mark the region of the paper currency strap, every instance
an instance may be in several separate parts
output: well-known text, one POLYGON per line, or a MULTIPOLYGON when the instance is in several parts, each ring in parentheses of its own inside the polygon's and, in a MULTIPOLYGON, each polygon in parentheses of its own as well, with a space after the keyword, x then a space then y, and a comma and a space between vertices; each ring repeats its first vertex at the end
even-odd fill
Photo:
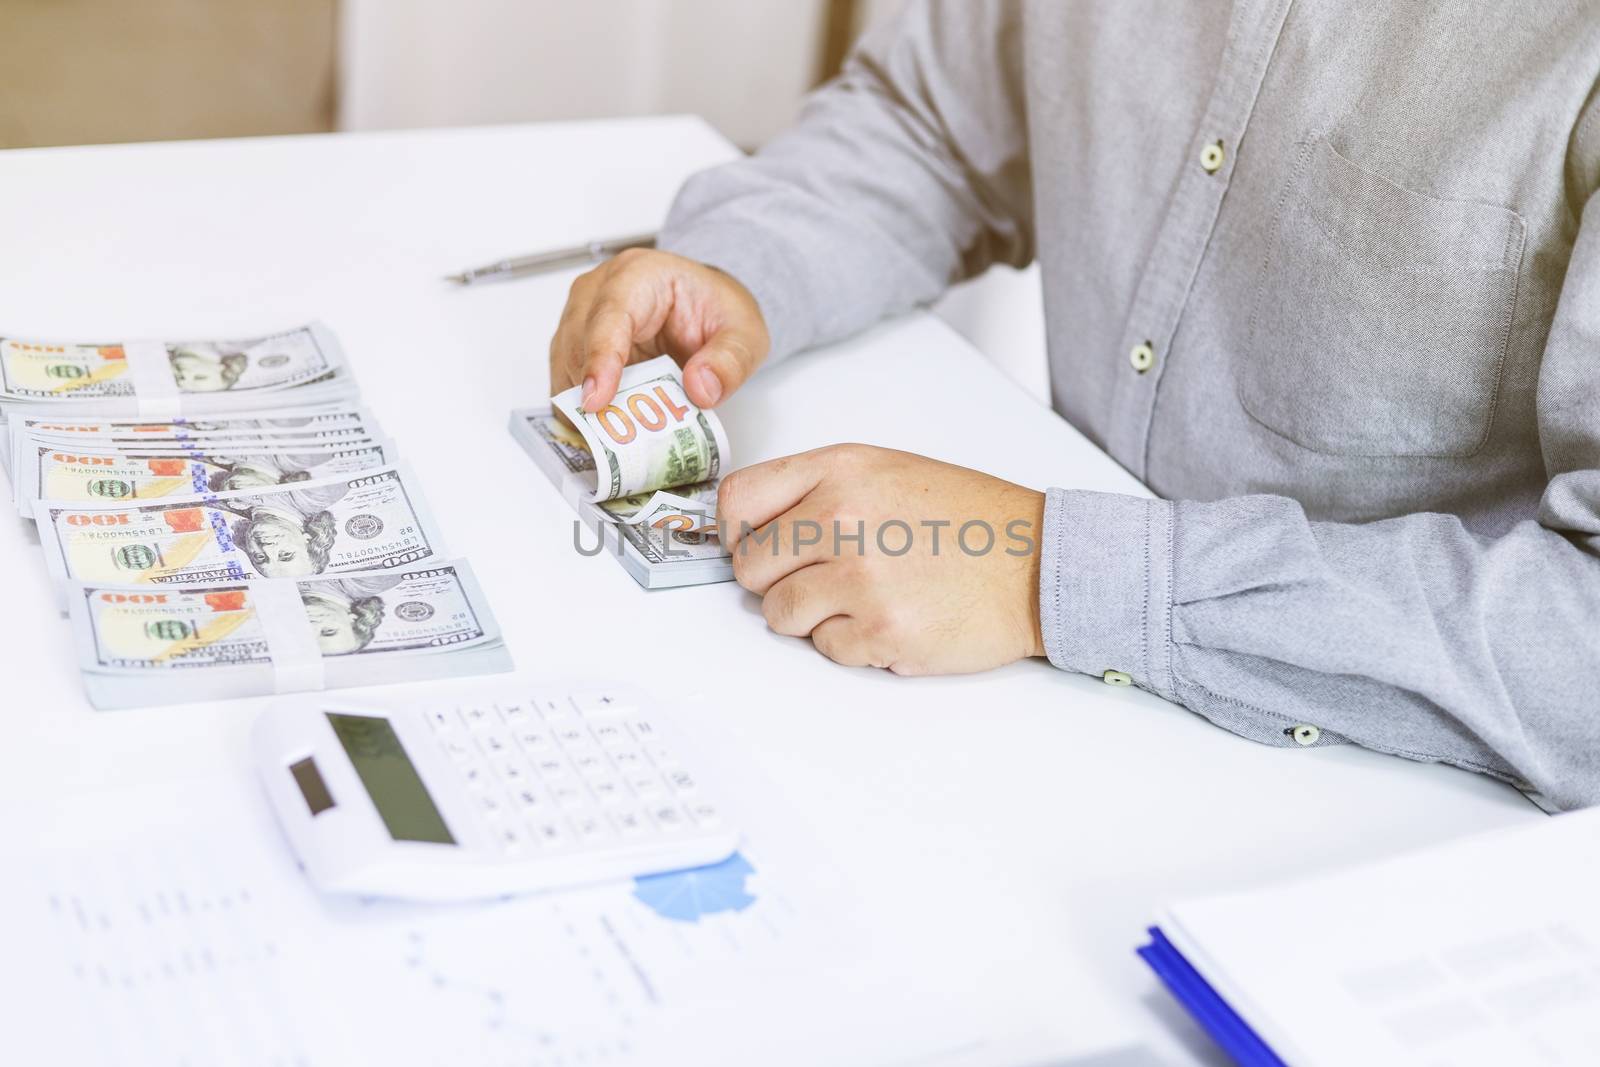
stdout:
POLYGON ((319 690, 326 686, 323 656, 301 601, 298 582, 286 579, 268 579, 246 582, 250 603, 263 630, 272 664, 275 694, 319 690))
POLYGON ((123 344, 129 379, 133 383, 138 416, 143 419, 172 419, 181 412, 181 395, 173 374, 167 346, 161 342, 137 341, 123 344))

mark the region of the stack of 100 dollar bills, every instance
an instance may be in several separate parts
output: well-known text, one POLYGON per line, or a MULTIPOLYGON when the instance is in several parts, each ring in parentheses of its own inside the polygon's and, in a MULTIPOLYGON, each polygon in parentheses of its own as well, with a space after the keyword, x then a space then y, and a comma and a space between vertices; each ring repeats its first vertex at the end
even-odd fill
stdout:
POLYGON ((717 491, 721 476, 730 468, 730 448, 725 431, 715 412, 696 408, 684 390, 681 370, 669 355, 625 367, 613 402, 598 412, 584 411, 577 387, 556 395, 549 406, 512 410, 509 432, 563 495, 595 539, 591 546, 578 546, 586 554, 610 553, 644 588, 657 589, 730 581, 734 576, 731 558, 720 542, 716 525, 717 491))
POLYGON ((37 524, 44 560, 69 615, 90 700, 99 708, 216 699, 304 689, 386 683, 510 670, 510 658, 481 587, 467 563, 449 558, 413 477, 370 412, 363 408, 343 351, 327 328, 315 324, 241 342, 64 343, 0 337, 0 437, 16 509, 37 524))

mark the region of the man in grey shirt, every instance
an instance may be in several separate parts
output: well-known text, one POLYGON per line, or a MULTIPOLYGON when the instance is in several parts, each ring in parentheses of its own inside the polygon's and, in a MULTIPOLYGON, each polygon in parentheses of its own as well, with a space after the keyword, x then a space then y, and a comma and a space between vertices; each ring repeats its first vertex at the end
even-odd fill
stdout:
POLYGON ((832 659, 911 672, 984 669, 1027 655, 1162 695, 1249 739, 1288 746, 1346 742, 1493 774, 1565 808, 1600 803, 1600 217, 1583 215, 1600 183, 1600 4, 1238 1, 1231 5, 1145 0, 922 0, 862 44, 842 77, 812 97, 799 124, 751 158, 694 177, 679 195, 656 252, 625 255, 578 279, 550 353, 553 388, 582 382, 592 411, 610 401, 623 361, 667 351, 683 360, 690 397, 707 406, 730 394, 762 360, 835 339, 920 303, 994 262, 1043 264, 1054 407, 1166 501, 1056 489, 1044 494, 918 456, 847 445, 747 468, 724 482, 720 519, 741 583, 760 594, 773 629, 807 636, 832 659), (795 522, 951 521, 941 554, 922 536, 906 555, 790 540, 795 522), (1038 552, 951 552, 948 533, 971 519, 1041 531, 1038 552), (750 552, 746 528, 778 539, 750 552))

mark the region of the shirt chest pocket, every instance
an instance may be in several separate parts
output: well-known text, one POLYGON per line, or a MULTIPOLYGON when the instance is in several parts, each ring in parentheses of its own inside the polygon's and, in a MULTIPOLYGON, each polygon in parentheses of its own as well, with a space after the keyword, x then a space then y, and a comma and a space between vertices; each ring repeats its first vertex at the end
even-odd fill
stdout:
POLYGON ((1437 199, 1408 190, 1349 161, 1324 140, 1303 147, 1291 187, 1284 198, 1258 284, 1236 371, 1240 401, 1256 421, 1305 448, 1328 454, 1359 456, 1465 456, 1482 447, 1492 422, 1515 302, 1526 225, 1517 213, 1494 205, 1437 199))

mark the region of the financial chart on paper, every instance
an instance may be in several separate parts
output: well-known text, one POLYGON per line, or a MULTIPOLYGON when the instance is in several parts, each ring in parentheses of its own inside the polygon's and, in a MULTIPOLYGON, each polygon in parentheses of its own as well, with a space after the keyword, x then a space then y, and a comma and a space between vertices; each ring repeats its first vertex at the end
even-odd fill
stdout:
MULTIPOLYGON (((139 839, 95 840, 87 827, 58 838, 83 844, 0 888, 0 904, 23 932, 28 958, 58 961, 50 973, 11 974, 7 996, 42 1005, 18 1035, 35 1062, 303 1065, 369 1062, 545 1066, 729 1061, 758 1052, 805 1062, 804 1040, 791 1040, 796 1002, 820 1012, 851 1010, 841 974, 858 973, 865 933, 842 919, 832 899, 748 849, 715 866, 587 889, 467 906, 425 906, 319 897, 298 870, 263 806, 239 803, 230 818, 195 827, 193 798, 142 813, 139 839), (786 1049, 772 1048, 784 1029, 786 1049)), ((903 1028, 884 1026, 883 1048, 892 1049, 903 1028)))

